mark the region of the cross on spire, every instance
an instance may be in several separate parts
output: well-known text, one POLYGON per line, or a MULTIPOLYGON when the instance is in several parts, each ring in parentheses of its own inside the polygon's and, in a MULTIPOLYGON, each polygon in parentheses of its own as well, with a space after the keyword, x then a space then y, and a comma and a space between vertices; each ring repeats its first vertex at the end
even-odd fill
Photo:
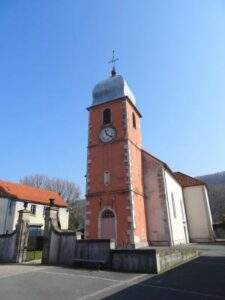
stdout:
POLYGON ((119 60, 118 58, 115 58, 115 54, 114 56, 115 52, 113 49, 112 55, 113 53, 112 58, 113 59, 108 62, 112 64, 112 68, 111 75, 112 77, 116 75, 115 62, 119 60))

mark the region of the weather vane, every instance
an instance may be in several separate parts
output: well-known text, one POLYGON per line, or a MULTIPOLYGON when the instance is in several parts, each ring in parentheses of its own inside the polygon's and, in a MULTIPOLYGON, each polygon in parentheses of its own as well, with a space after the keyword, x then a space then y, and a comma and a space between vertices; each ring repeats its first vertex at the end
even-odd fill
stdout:
POLYGON ((115 58, 115 51, 113 50, 112 60, 111 60, 108 62, 112 64, 112 68, 111 75, 114 76, 116 75, 115 62, 119 60, 118 58, 115 58))

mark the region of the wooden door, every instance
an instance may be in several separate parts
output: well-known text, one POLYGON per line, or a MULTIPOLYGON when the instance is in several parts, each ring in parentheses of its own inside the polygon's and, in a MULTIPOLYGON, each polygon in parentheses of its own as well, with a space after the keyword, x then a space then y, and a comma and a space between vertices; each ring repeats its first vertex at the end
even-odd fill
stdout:
POLYGON ((116 230, 115 221, 115 217, 114 213, 110 210, 104 210, 101 216, 101 238, 104 239, 112 239, 116 240, 116 230))

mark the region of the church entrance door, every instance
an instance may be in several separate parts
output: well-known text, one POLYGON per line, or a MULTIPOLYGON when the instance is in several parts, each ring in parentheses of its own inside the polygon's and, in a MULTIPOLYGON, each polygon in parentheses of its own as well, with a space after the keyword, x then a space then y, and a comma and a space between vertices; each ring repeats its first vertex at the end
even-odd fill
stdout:
POLYGON ((112 210, 108 209, 107 209, 103 211, 101 215, 101 238, 104 239, 112 239, 116 240, 116 231, 115 216, 112 210))

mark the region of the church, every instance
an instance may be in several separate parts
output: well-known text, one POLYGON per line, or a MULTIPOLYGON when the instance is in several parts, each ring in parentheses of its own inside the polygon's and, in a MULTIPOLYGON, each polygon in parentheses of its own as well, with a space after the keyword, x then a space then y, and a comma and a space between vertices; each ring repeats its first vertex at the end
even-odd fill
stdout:
POLYGON ((138 109, 134 95, 123 77, 116 74, 114 66, 110 77, 96 84, 93 90, 92 104, 88 109, 89 114, 87 160, 86 189, 85 234, 86 239, 110 239, 114 240, 117 248, 140 248, 154 245, 171 246, 193 242, 212 242, 214 238, 207 188, 204 182, 180 172, 175 172, 164 162, 142 148, 141 137, 141 113, 138 109))

